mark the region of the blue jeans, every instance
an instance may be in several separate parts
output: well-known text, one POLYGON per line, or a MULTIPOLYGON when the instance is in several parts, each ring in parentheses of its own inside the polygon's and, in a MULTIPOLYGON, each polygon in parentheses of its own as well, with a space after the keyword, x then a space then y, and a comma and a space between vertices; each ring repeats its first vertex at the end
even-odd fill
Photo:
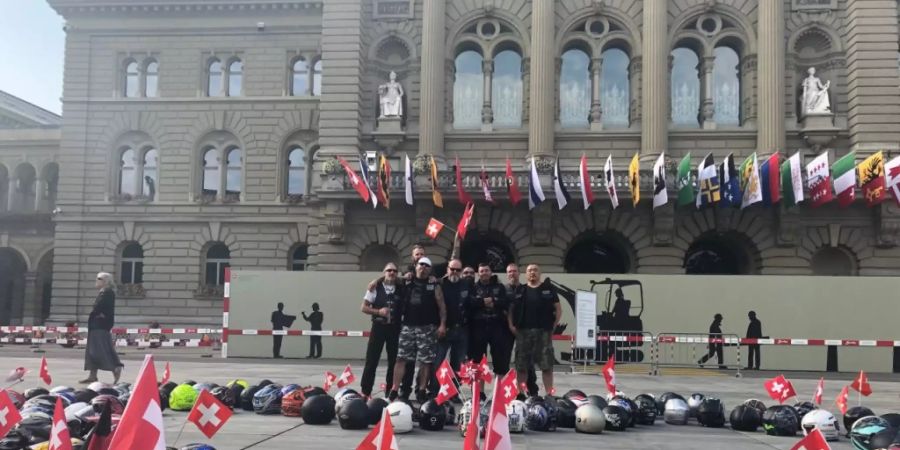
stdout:
POLYGON ((439 386, 435 374, 437 369, 449 353, 449 360, 451 367, 454 372, 458 372, 461 364, 466 361, 468 350, 468 330, 464 327, 456 326, 451 329, 448 329, 446 335, 443 339, 439 339, 437 344, 436 357, 432 366, 432 372, 429 384, 429 390, 432 395, 436 395, 439 389, 439 386))

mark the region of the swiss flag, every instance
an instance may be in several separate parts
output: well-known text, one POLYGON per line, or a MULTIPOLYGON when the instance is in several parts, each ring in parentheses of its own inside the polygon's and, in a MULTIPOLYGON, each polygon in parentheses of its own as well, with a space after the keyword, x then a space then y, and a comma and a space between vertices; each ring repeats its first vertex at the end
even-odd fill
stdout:
POLYGON ((466 233, 469 226, 471 222, 474 212, 474 203, 469 203, 466 207, 463 215, 458 225, 457 232, 460 238, 461 239, 465 239, 466 233))
POLYGON ((849 387, 845 385, 837 397, 835 403, 839 408, 841 414, 845 414, 848 409, 848 405, 849 387))
POLYGON ((864 396, 869 396, 872 392, 871 386, 866 375, 864 371, 860 371, 858 377, 850 384, 850 388, 851 388, 859 392, 864 396))
POLYGON ((439 391, 435 399, 438 405, 441 405, 447 401, 458 395, 458 390, 453 380, 453 372, 448 359, 445 359, 436 371, 436 377, 440 386, 439 391))
POLYGON ((509 421, 506 412, 506 405, 513 400, 518 393, 517 387, 516 372, 511 369, 502 379, 498 376, 495 385, 487 429, 485 435, 484 450, 512 450, 512 445, 509 430, 509 421))
POLYGON ((798 450, 802 449, 809 450, 830 450, 830 447, 821 432, 820 428, 815 428, 815 429, 793 446, 790 450, 798 450))
POLYGON ((231 409, 227 407, 207 390, 202 390, 193 407, 188 416, 187 420, 195 424, 208 439, 211 439, 219 430, 231 417, 233 413, 231 409))
POLYGON ((46 357, 42 356, 41 363, 39 371, 39 377, 43 382, 49 386, 52 382, 52 378, 49 372, 46 357))
POLYGON ((456 180, 459 202, 464 205, 472 202, 472 198, 466 191, 462 181, 461 166, 458 155, 456 158, 456 180))
POLYGON ((10 430, 20 422, 22 418, 18 410, 5 390, 0 390, 0 436, 6 436, 10 430))
POLYGON ((821 406, 824 390, 824 377, 819 379, 820 380, 817 386, 813 401, 817 405, 821 406))
POLYGON ((334 384, 337 379, 337 376, 331 372, 326 370, 325 375, 325 381, 323 387, 323 388, 326 392, 330 390, 331 386, 334 384))
POLYGON ((162 378, 160 382, 161 384, 165 384, 169 381, 171 376, 170 368, 170 364, 168 361, 165 366, 164 372, 162 378))
POLYGON ((426 228, 425 232, 426 236, 427 236, 433 240, 437 238, 444 225, 443 223, 439 221, 434 218, 431 218, 426 228))
POLYGON ((521 200, 522 196, 518 188, 518 183, 513 173, 510 160, 507 157, 506 164, 506 179, 508 194, 511 202, 515 207, 521 200))
POLYGON ((615 359, 614 354, 611 354, 608 359, 604 365, 602 370, 602 374, 606 382, 606 387, 611 396, 616 394, 616 385, 617 387, 615 368, 615 359))
MULTIPOLYGON (((478 426, 479 414, 475 414, 473 413, 467 426, 465 436, 463 450, 479 450, 478 443, 478 437, 479 433, 478 426)), ((479 383, 473 383, 472 394, 472 411, 480 411, 479 401, 480 403, 479 383)))
POLYGON ((776 400, 781 404, 786 400, 796 395, 796 393, 790 381, 789 381, 782 375, 778 375, 778 376, 766 381, 764 386, 769 395, 772 399, 776 400))
POLYGON ((338 388, 342 388, 352 383, 355 379, 355 377, 351 370, 351 366, 348 364, 340 376, 337 380, 337 384, 338 388))
POLYGON ((393 432, 393 428, 387 408, 382 409, 382 418, 357 447, 357 450, 399 450, 398 444, 393 432))
POLYGON ((53 422, 50 430, 49 443, 49 450, 72 450, 72 446, 71 439, 66 420, 61 398, 57 398, 53 416, 53 422))
POLYGON ((481 362, 477 365, 477 376, 479 380, 489 383, 493 381, 493 373, 490 367, 487 362, 486 355, 483 355, 481 362))
POLYGON ((370 191, 367 185, 363 181, 343 158, 339 157, 338 159, 345 171, 351 184, 360 196, 364 202, 368 203, 370 196, 370 191))
POLYGON ((457 374, 462 383, 467 385, 472 384, 476 377, 476 367, 473 361, 469 359, 469 361, 461 363, 459 370, 457 374))
POLYGON ((152 355, 147 355, 144 360, 129 401, 124 411, 109 448, 113 449, 144 450, 166 450, 163 418, 160 407, 155 368, 152 355))

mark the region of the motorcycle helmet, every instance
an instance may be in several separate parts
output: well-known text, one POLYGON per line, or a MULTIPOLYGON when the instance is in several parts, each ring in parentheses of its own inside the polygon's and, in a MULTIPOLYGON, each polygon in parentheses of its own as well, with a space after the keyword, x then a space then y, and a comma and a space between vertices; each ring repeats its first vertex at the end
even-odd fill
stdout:
POLYGON ((90 383, 87 387, 87 389, 91 390, 99 394, 100 389, 108 388, 111 386, 107 384, 102 382, 97 381, 90 383))
POLYGON ((358 397, 344 404, 338 416, 339 425, 343 429, 352 430, 367 429, 369 425, 369 409, 362 397, 358 397))
POLYGON ((657 407, 657 411, 659 415, 663 415, 665 411, 665 406, 667 401, 674 398, 680 399, 686 402, 685 399, 678 394, 671 392, 665 392, 655 399, 657 407))
POLYGON ((349 402, 356 399, 363 399, 360 395, 354 392, 350 392, 342 396, 338 399, 336 399, 335 407, 336 409, 336 414, 339 414, 342 407, 349 402))
POLYGON ((576 432, 590 434, 600 434, 606 426, 606 417, 602 409, 590 404, 586 404, 577 408, 575 412, 575 426, 576 432))
POLYGON ((897 433, 897 429, 891 426, 885 419, 875 416, 867 416, 856 421, 853 425, 850 432, 850 440, 854 449, 863 450, 874 450, 887 448, 892 442, 897 433))
POLYGON ((402 434, 412 431, 413 425, 413 413, 412 409, 407 403, 396 401, 391 403, 386 407, 391 418, 391 422, 395 433, 402 434))
POLYGON ((757 409, 761 416, 764 414, 767 408, 764 403, 757 399, 749 399, 745 400, 743 404, 757 409))
POLYGON ((111 395, 117 397, 120 395, 119 391, 111 387, 106 387, 108 388, 103 388, 98 391, 99 396, 100 395, 111 395))
POLYGON ((664 412, 664 419, 667 424, 678 425, 683 425, 687 424, 689 417, 689 408, 685 400, 678 398, 671 398, 666 402, 664 412))
POLYGON ((634 427, 636 423, 635 409, 633 409, 631 404, 625 398, 621 396, 616 396, 611 399, 608 406, 619 406, 624 412, 624 417, 623 419, 627 427, 634 427))
POLYGON ((29 443, 36 444, 48 440, 50 435, 52 420, 52 416, 48 414, 40 412, 22 414, 22 419, 16 427, 19 430, 25 435, 29 437, 29 443))
POLYGON ((654 399, 646 394, 641 394, 636 397, 634 401, 637 407, 636 418, 637 423, 641 425, 654 425, 657 415, 658 415, 654 399))
POLYGON ((301 409, 306 397, 303 389, 297 389, 283 396, 282 400, 281 409, 282 415, 289 417, 301 417, 301 409))
POLYGON ((286 395, 294 390, 301 388, 300 384, 292 383, 284 386, 281 391, 282 392, 282 396, 286 395))
POLYGON ((168 394, 172 394, 170 393, 179 385, 171 381, 168 382, 162 385, 158 388, 162 391, 164 391, 168 394))
POLYGON ((253 409, 255 413, 265 415, 276 414, 280 414, 282 397, 281 390, 281 386, 274 384, 270 384, 259 390, 253 397, 253 409))
POLYGON ((55 408, 56 399, 49 396, 38 396, 30 399, 25 402, 22 407, 22 411, 33 410, 41 411, 52 415, 55 408))
POLYGON ((693 393, 687 400, 688 405, 689 409, 689 414, 691 418, 697 418, 698 409, 705 397, 705 395, 701 393, 693 393))
POLYGON ((544 404, 548 414, 548 422, 546 431, 556 431, 558 422, 559 414, 559 410, 558 401, 555 397, 551 395, 544 396, 544 404))
POLYGON ((464 402, 457 415, 456 421, 458 429, 462 437, 465 437, 467 428, 472 416, 473 412, 473 405, 471 400, 466 400, 468 401, 464 402))
POLYGON ((855 422, 863 417, 870 416, 874 416, 875 414, 872 410, 866 407, 862 406, 856 406, 848 409, 843 417, 843 422, 844 428, 847 434, 845 435, 849 436, 851 430, 855 422))
POLYGON ((443 406, 438 405, 436 401, 432 399, 427 401, 420 406, 419 425, 420 428, 428 431, 439 431, 443 429, 446 422, 447 414, 443 406))
POLYGON ((489 419, 492 402, 492 400, 488 400, 481 403, 480 411, 479 412, 478 423, 480 432, 480 436, 483 437, 485 433, 489 419))
POLYGON ((900 414, 896 413, 888 413, 880 416, 882 418, 886 420, 892 427, 900 429, 900 414))
POLYGON ((801 420, 806 416, 806 414, 818 408, 814 403, 807 401, 798 402, 793 406, 798 415, 801 420))
POLYGON ((568 398, 563 397, 557 401, 558 413, 557 426, 564 428, 575 428, 576 420, 575 413, 578 407, 575 403, 568 398))
POLYGON ((587 394, 580 390, 574 389, 568 391, 564 394, 563 398, 567 399, 573 402, 576 406, 576 408, 587 402, 587 394))
POLYGON ((7 389, 6 392, 10 400, 17 409, 21 409, 24 404, 27 400, 24 395, 18 392, 11 389, 7 389))
POLYGON ((202 443, 193 443, 182 447, 178 450, 216 450, 216 448, 211 445, 202 443))
POLYGON ((527 408, 524 402, 517 400, 512 400, 506 407, 507 416, 509 421, 509 429, 511 433, 524 433, 526 425, 527 408))
POLYGON ((745 404, 741 404, 734 408, 730 415, 729 421, 731 425, 731 428, 737 431, 755 432, 762 423, 762 415, 757 408, 752 407, 745 404))
POLYGON ((807 435, 815 429, 818 428, 826 440, 839 440, 840 430, 839 424, 835 417, 829 411, 821 409, 814 409, 803 416, 801 423, 803 434, 807 435))
POLYGON ((163 411, 169 407, 169 395, 162 391, 158 393, 160 402, 160 409, 163 411))
POLYGON ((21 430, 13 429, 4 437, 0 441, 0 450, 21 450, 29 448, 29 439, 21 430))
POLYGON ((526 419, 525 424, 528 429, 534 431, 545 431, 549 424, 549 414, 543 402, 536 402, 527 408, 526 415, 526 419))
POLYGON ((183 384, 175 388, 171 393, 169 397, 169 408, 175 411, 187 411, 191 409, 197 398, 198 394, 191 385, 183 384))
POLYGON ((123 394, 122 394, 118 397, 119 401, 124 405, 122 406, 127 406, 128 402, 129 401, 131 396, 131 392, 127 392, 123 394))
POLYGON ((724 406, 720 399, 712 397, 705 397, 697 409, 697 419, 700 424, 706 427, 715 428, 720 428, 725 426, 725 414, 724 406))
POLYGON ((327 393, 323 388, 316 386, 317 387, 307 388, 305 393, 307 398, 318 395, 327 395, 327 393))
POLYGON ((369 410, 369 425, 376 425, 381 419, 383 414, 382 411, 388 406, 388 402, 382 398, 377 398, 373 397, 367 402, 367 406, 369 410))
POLYGON ((96 414, 100 414, 103 410, 104 406, 108 403, 112 414, 116 414, 121 415, 124 411, 125 407, 119 399, 111 395, 100 395, 91 400, 91 406, 96 414))
POLYGON ((184 384, 188 385, 193 386, 197 384, 197 382, 191 379, 187 379, 189 380, 185 380, 182 384, 184 384))
POLYGON ((94 397, 98 395, 97 393, 91 390, 85 389, 82 389, 74 391, 75 401, 78 402, 89 403, 94 397))
POLYGON ((63 392, 74 392, 75 390, 74 388, 67 386, 61 385, 53 388, 48 392, 52 394, 57 394, 63 392))
POLYGON ((242 379, 235 379, 226 383, 226 387, 240 386, 245 389, 250 386, 249 385, 249 384, 246 380, 242 379))
POLYGON ((235 397, 233 392, 229 387, 219 386, 210 390, 210 394, 214 396, 218 400, 230 409, 234 409, 235 403, 235 397))
MULTIPOLYGON (((251 386, 243 390, 240 397, 240 404, 242 409, 246 411, 253 411, 253 397, 260 387, 256 385, 251 385, 251 386)), ((170 404, 171 402, 171 396, 170 398, 170 404)))
POLYGON ((29 389, 24 392, 24 396, 29 400, 38 396, 45 395, 50 393, 46 388, 39 387, 29 389))
POLYGON ((605 420, 605 429, 612 431, 625 431, 628 425, 629 418, 626 411, 621 407, 615 404, 611 404, 602 409, 605 420))
POLYGON ((596 406, 601 409, 607 406, 608 402, 602 397, 597 395, 590 395, 586 397, 586 402, 596 406))
POLYGON ((210 391, 216 387, 219 386, 214 383, 198 383, 192 386, 197 392, 198 394, 203 391, 210 391))
POLYGON ((524 402, 526 405, 526 407, 530 407, 536 404, 543 404, 544 400, 544 398, 543 397, 535 396, 529 396, 524 402))
POLYGON ((316 395, 311 397, 306 398, 301 408, 301 416, 306 424, 315 425, 328 425, 335 417, 335 406, 333 397, 325 395, 316 395))
POLYGON ((261 387, 264 387, 270 384, 274 384, 273 383, 271 380, 267 379, 262 379, 257 385, 261 387))
POLYGON ((798 415, 791 405, 777 405, 767 409, 763 416, 762 423, 767 435, 780 436, 795 436, 799 428, 798 421, 799 423, 798 415))

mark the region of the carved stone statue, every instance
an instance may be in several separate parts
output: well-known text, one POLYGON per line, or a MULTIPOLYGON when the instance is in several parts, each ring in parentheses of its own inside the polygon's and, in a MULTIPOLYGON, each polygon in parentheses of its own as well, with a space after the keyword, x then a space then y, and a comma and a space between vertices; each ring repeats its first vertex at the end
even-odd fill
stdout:
POLYGON ((404 95, 404 91, 402 85, 396 81, 396 73, 391 71, 389 77, 389 82, 380 85, 378 89, 380 108, 380 118, 391 117, 403 117, 403 112, 402 99, 404 95))
POLYGON ((816 71, 813 66, 808 69, 809 76, 803 80, 802 86, 803 90, 802 97, 802 115, 813 114, 831 114, 828 90, 830 87, 830 80, 823 84, 815 75, 816 71))

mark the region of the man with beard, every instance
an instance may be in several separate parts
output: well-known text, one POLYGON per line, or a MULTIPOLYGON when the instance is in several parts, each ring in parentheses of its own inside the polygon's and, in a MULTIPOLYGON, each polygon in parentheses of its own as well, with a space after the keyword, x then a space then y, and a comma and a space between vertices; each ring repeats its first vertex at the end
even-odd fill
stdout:
POLYGON ((541 280, 540 267, 535 264, 529 264, 526 269, 527 284, 522 287, 522 295, 510 305, 509 326, 515 335, 517 340, 515 364, 519 377, 524 378, 528 369, 532 369, 535 363, 541 368, 544 387, 547 395, 553 395, 553 374, 554 358, 552 340, 552 333, 561 318, 561 306, 555 289, 548 279, 541 280))
POLYGON ((486 353, 489 345, 494 374, 502 376, 508 372, 512 348, 512 339, 508 325, 507 315, 509 301, 504 287, 492 273, 490 266, 486 263, 480 263, 478 269, 478 280, 475 285, 475 292, 470 309, 469 334, 470 343, 469 348, 469 358, 478 363, 486 353))
POLYGON ((363 313, 372 316, 370 333, 367 346, 365 364, 360 384, 362 393, 367 398, 371 397, 375 377, 375 373, 381 357, 382 349, 386 347, 387 357, 387 372, 385 380, 386 387, 385 391, 390 392, 392 388, 394 367, 398 350, 398 344, 400 329, 400 300, 403 296, 403 285, 399 282, 398 267, 392 262, 385 265, 383 281, 377 283, 375 288, 366 291, 361 309, 363 313))
MULTIPOLYGON (((510 305, 514 304, 520 300, 524 294, 525 290, 525 286, 520 283, 520 275, 518 267, 515 263, 509 263, 506 268, 507 281, 506 290, 510 305)), ((525 382, 519 384, 525 384, 527 389, 528 396, 535 396, 539 395, 539 388, 536 383, 536 373, 533 366, 529 366, 527 372, 527 378, 525 382)), ((524 401, 525 393, 520 391, 519 399, 524 401)), ((515 342, 515 335, 510 332, 512 342, 515 342)))
MULTIPOLYGON (((458 259, 452 259, 448 264, 448 273, 441 281, 441 288, 447 313, 446 324, 447 332, 444 338, 438 340, 436 357, 434 366, 441 363, 449 355, 450 367, 457 371, 465 360, 468 352, 468 341, 467 316, 470 299, 474 292, 474 284, 471 280, 462 277, 462 262, 458 259)), ((432 372, 429 392, 434 397, 439 388, 436 376, 432 372)), ((454 397, 454 402, 459 402, 458 397, 454 397)))

